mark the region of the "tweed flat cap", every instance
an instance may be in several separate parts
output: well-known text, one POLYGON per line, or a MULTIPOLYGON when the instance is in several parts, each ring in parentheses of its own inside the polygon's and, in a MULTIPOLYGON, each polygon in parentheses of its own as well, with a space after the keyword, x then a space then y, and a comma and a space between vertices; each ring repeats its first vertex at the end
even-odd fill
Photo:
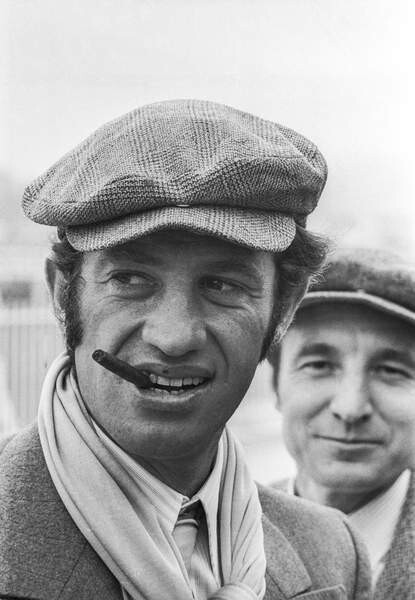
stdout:
POLYGON ((349 302, 365 304, 415 324, 415 265, 394 254, 379 249, 345 248, 337 251, 330 261, 322 279, 312 285, 302 302, 300 308, 312 304, 326 302, 349 302))
POLYGON ((207 101, 189 100, 174 100, 142 106, 101 127, 26 188, 23 199, 23 210, 29 218, 39 223, 56 226, 65 232, 70 243, 78 250, 94 250, 120 244, 151 232, 167 228, 181 228, 216 235, 241 244, 264 250, 277 251, 287 248, 294 238, 296 222, 305 225, 306 217, 315 207, 325 184, 327 173, 325 160, 314 144, 293 130, 227 106, 207 101))

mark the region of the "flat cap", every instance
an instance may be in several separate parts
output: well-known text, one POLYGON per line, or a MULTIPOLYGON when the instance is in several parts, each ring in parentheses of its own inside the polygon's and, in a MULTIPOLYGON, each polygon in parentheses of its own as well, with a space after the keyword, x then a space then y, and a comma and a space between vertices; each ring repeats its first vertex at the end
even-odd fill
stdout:
POLYGON ((94 250, 120 244, 154 231, 169 228, 182 228, 218 236, 237 243, 263 250, 280 251, 288 247, 295 235, 295 223, 305 225, 306 217, 315 207, 328 175, 325 160, 314 144, 293 130, 225 105, 200 100, 174 100, 147 105, 136 109, 102 126, 26 188, 23 199, 23 211, 34 222, 56 226, 65 232, 68 240, 77 250, 94 250))
POLYGON ((321 279, 312 285, 301 303, 300 308, 313 304, 325 302, 349 302, 365 304, 415 324, 415 265, 392 253, 378 249, 350 248, 338 249, 331 259, 321 279))

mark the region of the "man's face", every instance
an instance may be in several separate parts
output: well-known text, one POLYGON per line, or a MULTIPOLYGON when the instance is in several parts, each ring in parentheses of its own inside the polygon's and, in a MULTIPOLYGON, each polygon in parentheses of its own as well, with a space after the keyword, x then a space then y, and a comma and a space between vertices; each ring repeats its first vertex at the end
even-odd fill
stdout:
POLYGON ((169 231, 149 235, 121 247, 86 254, 82 268, 83 283, 79 301, 83 338, 75 352, 75 361, 79 385, 83 398, 96 421, 129 453, 146 458, 182 457, 205 450, 210 445, 216 442, 226 422, 243 398, 256 369, 272 312, 275 271, 273 255, 237 246, 218 239, 184 232, 169 231), (149 373, 159 389, 141 390, 104 369, 91 359, 92 352, 98 347, 149 373))
POLYGON ((300 476, 333 490, 349 492, 374 492, 390 485, 405 468, 414 464, 415 454, 415 329, 403 321, 368 307, 337 302, 310 306, 300 310, 294 323, 282 343, 276 386, 283 423, 285 441, 290 452, 296 461, 300 476))

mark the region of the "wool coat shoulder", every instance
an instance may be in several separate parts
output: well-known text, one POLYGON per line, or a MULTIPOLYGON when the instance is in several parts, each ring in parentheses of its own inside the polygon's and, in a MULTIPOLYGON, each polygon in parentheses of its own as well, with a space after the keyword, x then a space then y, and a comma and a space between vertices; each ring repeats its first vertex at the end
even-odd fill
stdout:
MULTIPOLYGON (((385 558, 385 566, 376 584, 373 594, 373 600, 415 600, 415 472, 412 471, 409 486, 405 501, 395 530, 391 546, 385 558)), ((272 484, 272 488, 286 493, 290 486, 289 480, 285 479, 272 484)))
MULTIPOLYGON (((57 493, 45 464, 37 429, 33 426, 17 434, 4 444, 0 456, 0 598, 35 600, 122 600, 120 585, 75 525, 57 493)), ((347 599, 366 600, 370 599, 370 578, 366 551, 341 514, 260 486, 259 494, 263 512, 263 526, 267 563, 265 600, 336 600, 347 599)))

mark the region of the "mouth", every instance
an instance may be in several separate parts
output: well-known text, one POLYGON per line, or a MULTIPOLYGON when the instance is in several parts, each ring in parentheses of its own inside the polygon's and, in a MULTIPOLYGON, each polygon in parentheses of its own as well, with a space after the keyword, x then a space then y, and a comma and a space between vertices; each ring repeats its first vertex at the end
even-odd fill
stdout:
POLYGON ((190 395, 204 386, 211 378, 210 372, 204 368, 189 365, 180 367, 169 368, 162 365, 151 364, 134 366, 127 362, 101 349, 97 349, 92 354, 92 359, 106 369, 123 379, 134 384, 137 389, 145 396, 150 397, 154 403, 155 396, 160 395, 164 403, 168 397, 175 396, 190 395), (166 377, 168 371, 172 377, 166 377), (163 376, 160 371, 165 374, 163 376))
POLYGON ((137 405, 145 409, 155 412, 172 413, 177 414, 181 413, 188 414, 195 410, 198 405, 201 398, 204 397, 211 382, 211 378, 195 377, 196 376, 169 378, 145 371, 151 382, 151 386, 144 389, 137 388, 138 395, 136 397, 137 405))
POLYGON ((316 435, 315 438, 325 441, 337 443, 346 446, 374 446, 382 444, 379 440, 367 438, 354 438, 340 437, 330 436, 316 435))
POLYGON ((148 388, 148 391, 167 393, 173 395, 179 395, 191 391, 195 391, 201 388, 208 382, 208 378, 191 376, 183 377, 170 378, 158 375, 148 371, 144 371, 150 380, 151 384, 148 388))

